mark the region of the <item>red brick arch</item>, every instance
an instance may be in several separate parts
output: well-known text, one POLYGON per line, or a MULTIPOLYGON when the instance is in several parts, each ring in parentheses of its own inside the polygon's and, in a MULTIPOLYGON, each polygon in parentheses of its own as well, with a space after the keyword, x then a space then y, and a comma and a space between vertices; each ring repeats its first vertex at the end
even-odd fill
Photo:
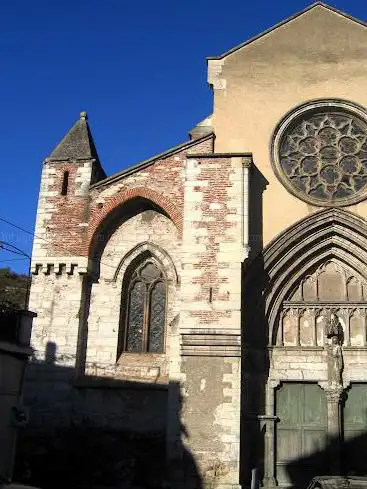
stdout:
POLYGON ((99 227, 102 223, 110 214, 113 210, 134 198, 139 197, 146 199, 158 206, 164 211, 177 227, 180 233, 182 233, 182 213, 171 201, 154 190, 142 187, 135 187, 131 189, 124 190, 109 198, 102 208, 95 208, 90 219, 88 229, 88 236, 85 254, 88 254, 94 236, 99 227))

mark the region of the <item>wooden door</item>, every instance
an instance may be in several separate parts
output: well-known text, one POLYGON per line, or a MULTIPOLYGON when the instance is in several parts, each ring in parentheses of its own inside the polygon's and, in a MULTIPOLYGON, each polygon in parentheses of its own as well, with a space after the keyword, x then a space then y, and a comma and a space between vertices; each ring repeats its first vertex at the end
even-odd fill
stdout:
POLYGON ((277 434, 276 441, 276 472, 279 485, 293 485, 303 484, 316 475, 322 474, 324 470, 326 455, 325 451, 327 430, 327 406, 324 392, 317 384, 307 383, 287 383, 282 384, 276 394, 276 414, 279 419, 276 430, 277 434))
POLYGON ((345 473, 351 472, 362 475, 367 473, 367 465, 366 461, 367 447, 367 383, 352 383, 350 388, 347 393, 344 410, 344 434, 343 455, 342 459, 345 473))

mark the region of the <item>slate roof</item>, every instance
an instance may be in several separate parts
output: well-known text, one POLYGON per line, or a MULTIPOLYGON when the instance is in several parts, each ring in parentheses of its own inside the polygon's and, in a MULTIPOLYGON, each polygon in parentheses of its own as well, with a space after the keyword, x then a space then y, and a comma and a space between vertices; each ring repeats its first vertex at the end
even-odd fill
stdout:
POLYGON ((80 118, 73 126, 58 145, 55 148, 47 159, 49 161, 63 161, 71 159, 96 159, 99 163, 99 159, 90 129, 88 125, 86 112, 81 112, 80 118))

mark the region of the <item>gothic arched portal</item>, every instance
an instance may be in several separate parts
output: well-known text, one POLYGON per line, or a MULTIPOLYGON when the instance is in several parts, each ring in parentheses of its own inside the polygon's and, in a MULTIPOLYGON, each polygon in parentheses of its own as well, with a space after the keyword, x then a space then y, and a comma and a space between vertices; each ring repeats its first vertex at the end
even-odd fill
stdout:
POLYGON ((258 432, 257 443, 253 444, 254 451, 243 465, 249 467, 259 465, 267 485, 278 479, 279 484, 292 484, 301 472, 295 460, 307 465, 306 454, 326 450, 326 440, 330 439, 330 427, 333 423, 330 402, 330 381, 327 362, 329 343, 324 332, 328 314, 334 311, 340 321, 345 362, 343 381, 344 388, 361 380, 360 368, 352 366, 356 353, 365 354, 367 342, 367 226, 364 220, 344 210, 330 209, 313 214, 289 228, 271 242, 244 272, 243 343, 243 438, 247 432, 258 432), (294 413, 297 406, 303 406, 303 410, 288 418, 285 413, 294 413), (297 402, 296 398, 300 392, 309 404, 297 402), (327 409, 320 409, 327 402, 327 409))

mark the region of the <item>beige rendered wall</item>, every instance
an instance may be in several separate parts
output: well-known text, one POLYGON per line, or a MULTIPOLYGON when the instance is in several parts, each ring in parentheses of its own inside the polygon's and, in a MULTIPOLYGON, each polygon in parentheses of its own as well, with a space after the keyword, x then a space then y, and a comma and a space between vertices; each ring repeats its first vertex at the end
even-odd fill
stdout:
MULTIPOLYGON (((365 62, 367 49, 367 34, 366 27, 322 6, 317 6, 221 59, 209 60, 209 80, 214 90, 214 108, 213 123, 216 136, 215 152, 237 152, 248 151, 253 153, 254 163, 268 182, 263 198, 263 241, 265 245, 285 228, 321 208, 304 203, 290 194, 277 179, 272 168, 270 150, 274 129, 287 112, 299 105, 311 100, 337 98, 353 102, 367 109, 367 66, 365 62)), ((367 218, 367 202, 362 202, 352 206, 348 210, 367 218)))

